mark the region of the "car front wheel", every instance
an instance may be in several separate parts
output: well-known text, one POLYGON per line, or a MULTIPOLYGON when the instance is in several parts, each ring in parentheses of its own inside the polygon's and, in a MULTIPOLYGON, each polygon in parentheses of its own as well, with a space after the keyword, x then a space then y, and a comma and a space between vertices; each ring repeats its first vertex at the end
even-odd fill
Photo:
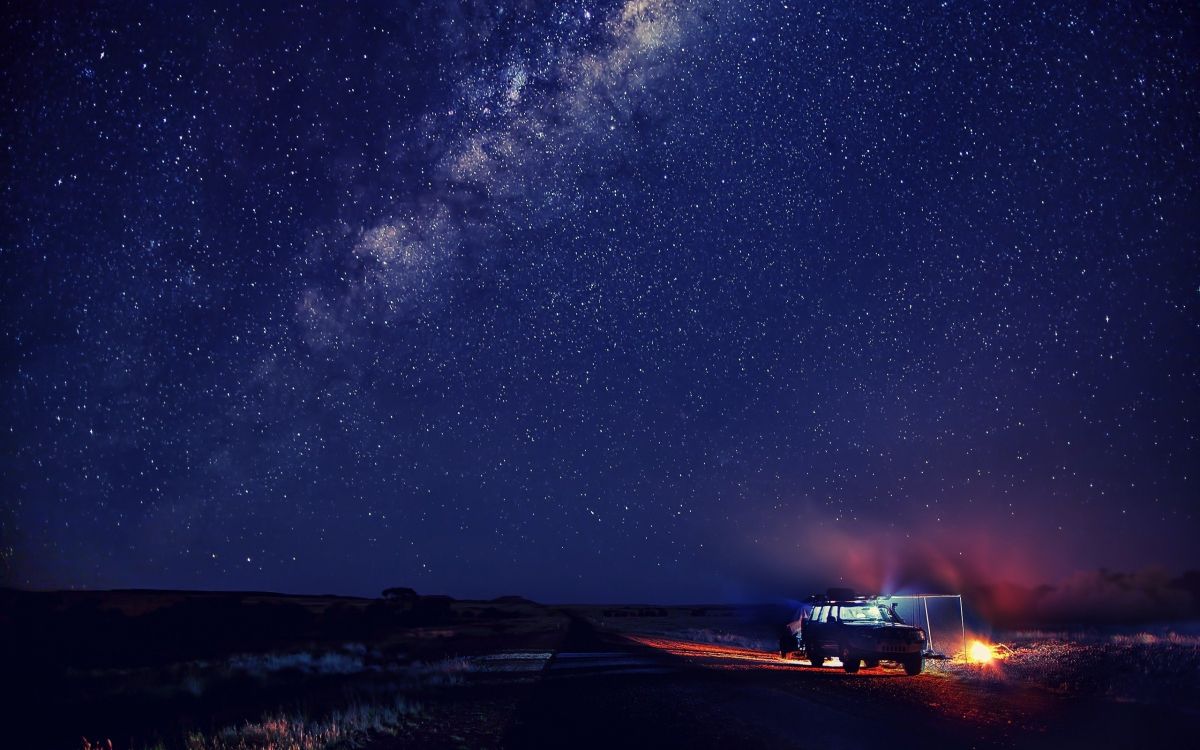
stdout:
POLYGON ((919 655, 906 659, 902 664, 907 675, 912 676, 920 675, 923 670, 924 662, 924 655, 919 655))
POLYGON ((817 667, 821 667, 825 660, 825 656, 816 650, 811 650, 806 653, 812 666, 817 667))
POLYGON ((860 663, 860 659, 852 655, 848 647, 843 647, 841 651, 841 660, 846 673, 853 674, 859 671, 860 663))

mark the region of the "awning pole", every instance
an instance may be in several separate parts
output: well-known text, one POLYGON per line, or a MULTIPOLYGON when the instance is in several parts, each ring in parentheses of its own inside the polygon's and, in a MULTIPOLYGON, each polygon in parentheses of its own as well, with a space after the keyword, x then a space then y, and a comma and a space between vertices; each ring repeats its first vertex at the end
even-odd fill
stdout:
POLYGON ((960 607, 960 622, 962 629, 962 651, 964 662, 967 658, 967 644, 965 630, 965 619, 964 608, 961 595, 958 596, 960 607))
POLYGON ((927 597, 922 597, 922 601, 924 605, 925 614, 927 623, 927 632, 929 640, 928 647, 931 652, 934 648, 933 634, 932 631, 931 622, 928 609, 928 601, 927 597))

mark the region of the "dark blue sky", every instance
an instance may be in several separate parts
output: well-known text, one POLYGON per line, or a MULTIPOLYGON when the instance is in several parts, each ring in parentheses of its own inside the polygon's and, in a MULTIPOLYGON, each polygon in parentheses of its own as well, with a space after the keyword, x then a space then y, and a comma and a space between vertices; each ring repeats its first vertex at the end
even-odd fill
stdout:
POLYGON ((1183 4, 769 3, 632 0, 625 3, 436 3, 275 8, 61 4, 4 11, 0 244, 4 415, 0 553, 8 583, 36 587, 158 586, 373 593, 390 584, 464 596, 518 593, 549 600, 714 599, 740 596, 755 579, 951 587, 978 580, 1054 581, 1080 570, 1197 566, 1200 250, 1199 19, 1183 4))

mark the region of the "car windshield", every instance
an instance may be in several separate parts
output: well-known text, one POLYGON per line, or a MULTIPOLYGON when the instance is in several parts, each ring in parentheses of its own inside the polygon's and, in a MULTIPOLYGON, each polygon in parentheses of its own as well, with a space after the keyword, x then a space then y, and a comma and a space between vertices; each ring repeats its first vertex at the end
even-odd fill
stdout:
POLYGON ((851 606, 843 605, 840 609, 840 619, 844 622, 891 622, 892 618, 885 608, 877 605, 864 605, 851 606))

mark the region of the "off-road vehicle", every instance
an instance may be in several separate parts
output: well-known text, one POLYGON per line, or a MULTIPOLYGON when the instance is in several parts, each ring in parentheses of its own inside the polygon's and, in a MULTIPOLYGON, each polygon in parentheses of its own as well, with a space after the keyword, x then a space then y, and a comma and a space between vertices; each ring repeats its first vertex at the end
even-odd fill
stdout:
MULTIPOLYGON (((846 673, 856 673, 863 663, 869 668, 878 666, 881 661, 890 661, 901 665, 909 676, 922 673, 927 639, 923 629, 905 623, 894 610, 874 598, 831 590, 827 596, 811 598, 808 603, 811 609, 801 620, 801 629, 794 637, 813 666, 821 666, 827 658, 838 657, 846 673)), ((781 654, 786 650, 781 643, 781 654)))

